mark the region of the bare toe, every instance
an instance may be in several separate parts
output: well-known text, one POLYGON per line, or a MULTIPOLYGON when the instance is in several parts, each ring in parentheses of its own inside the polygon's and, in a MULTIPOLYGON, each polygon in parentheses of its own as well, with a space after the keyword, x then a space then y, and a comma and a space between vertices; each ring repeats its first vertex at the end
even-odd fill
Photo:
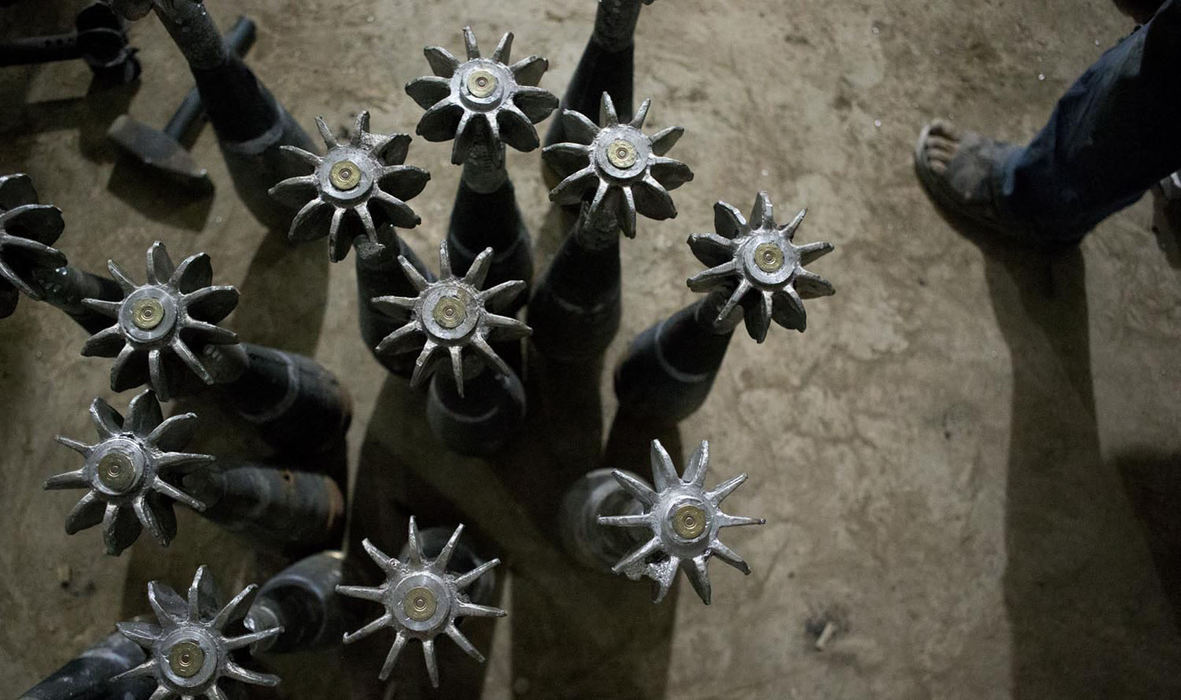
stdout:
POLYGON ((963 131, 945 120, 934 120, 922 130, 914 153, 916 172, 928 193, 941 208, 979 224, 1012 232, 1025 226, 999 211, 993 187, 992 174, 999 163, 1015 150, 1015 146, 984 137, 975 132, 963 131))
POLYGON ((961 138, 961 131, 955 126, 946 120, 938 119, 931 122, 930 131, 931 136, 936 136, 958 142, 961 138))

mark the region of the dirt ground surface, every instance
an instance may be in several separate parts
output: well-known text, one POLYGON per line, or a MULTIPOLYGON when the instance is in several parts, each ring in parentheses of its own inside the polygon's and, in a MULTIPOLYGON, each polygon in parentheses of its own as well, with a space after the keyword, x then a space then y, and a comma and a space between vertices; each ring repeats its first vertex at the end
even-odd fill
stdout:
MULTIPOLYGON (((443 697, 898 698, 1181 697, 1181 642, 1175 605, 1181 598, 1181 429, 1181 284, 1175 242, 1154 238, 1150 197, 1108 220, 1076 250, 1048 256, 969 241, 933 210, 912 174, 911 151, 920 125, 937 115, 1009 140, 1028 139, 1075 76, 1132 27, 1107 0, 994 0, 978 3, 865 0, 859 2, 660 0, 643 10, 636 37, 636 98, 652 97, 651 130, 679 123, 687 132, 672 154, 691 165, 697 178, 673 194, 680 216, 669 222, 642 221, 637 239, 623 242, 625 321, 602 367, 561 376, 535 365, 528 379, 533 417, 502 458, 488 461, 453 457, 431 436, 422 416, 424 398, 384 372, 360 341, 353 264, 329 265, 322 241, 292 249, 254 220, 235 195, 210 128, 191 147, 218 187, 212 198, 193 200, 135 171, 103 138, 110 121, 121 112, 161 126, 192 83, 186 65, 154 17, 132 27, 145 70, 138 86, 95 91, 81 63, 0 71, 0 173, 27 172, 68 223, 59 245, 79 268, 100 271, 111 257, 141 276, 145 248, 161 239, 177 259, 197 250, 212 255, 216 281, 242 289, 241 307, 225 322, 246 340, 312 355, 341 378, 355 401, 347 455, 353 501, 348 548, 366 536, 397 552, 409 512, 429 523, 465 522, 477 547, 504 560, 499 598, 509 617, 466 627, 489 661, 480 667, 442 640, 443 697), (763 345, 737 334, 707 404, 676 428, 649 429, 615 418, 610 372, 633 335, 695 298, 683 281, 701 268, 684 244, 687 233, 710 231, 717 199, 748 210, 758 190, 769 191, 783 220, 799 206, 810 210, 797 241, 831 240, 837 251, 812 266, 837 286, 837 296, 810 302, 806 334, 774 327, 763 345), (754 568, 750 577, 715 562, 713 605, 704 607, 686 584, 656 607, 647 585, 582 570, 562 555, 551 517, 569 476, 602 464, 647 473, 646 440, 660 436, 681 466, 699 439, 711 440, 715 481, 746 471, 751 481, 727 501, 731 511, 765 517, 767 526, 727 531, 725 538, 754 568)), ((75 468, 77 457, 51 438, 91 436, 86 406, 99 395, 121 410, 133 394, 109 391, 109 360, 79 356, 84 333, 56 310, 24 300, 0 326, 0 392, 7 408, 0 426, 0 695, 17 695, 126 619, 147 612, 145 583, 156 578, 184 588, 198 564, 208 564, 225 591, 268 577, 288 561, 182 512, 179 537, 164 551, 146 536, 119 558, 104 556, 96 529, 66 537, 61 524, 76 498, 40 489, 45 476, 75 468)), ((260 28, 249 64, 310 132, 316 114, 343 131, 361 108, 371 110, 374 131, 412 133, 421 112, 401 87, 427 70, 423 45, 462 52, 461 27, 470 23, 485 47, 512 29, 516 55, 541 54, 551 61, 542 86, 561 94, 592 27, 593 0, 477 2, 473 0, 206 1, 222 28, 246 12, 260 28)), ((315 698, 428 696, 420 649, 409 646, 388 689, 377 683, 375 669, 392 637, 382 634, 342 665, 337 652, 260 659, 284 681, 262 697, 315 698)), ((428 168, 433 180, 412 204, 424 223, 403 236, 433 267, 459 177, 448 146, 415 139, 407 162, 428 168)), ((562 234, 561 218, 548 204, 538 153, 509 153, 509 165, 543 271, 562 234)), ((25 1, 0 12, 3 37, 61 31, 82 3, 25 1)), ((201 404, 200 449, 224 455, 263 456, 264 449, 214 406, 201 404)))

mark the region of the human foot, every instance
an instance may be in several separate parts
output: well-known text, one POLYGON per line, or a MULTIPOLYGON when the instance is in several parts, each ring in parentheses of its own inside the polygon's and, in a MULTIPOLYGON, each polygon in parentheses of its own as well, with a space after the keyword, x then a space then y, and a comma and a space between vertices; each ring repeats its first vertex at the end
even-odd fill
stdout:
POLYGON ((1013 145, 989 139, 975 132, 961 130, 944 120, 936 120, 924 127, 919 137, 914 155, 916 174, 934 203, 943 210, 976 225, 1011 235, 1019 235, 1028 231, 1028 226, 1003 214, 998 206, 994 186, 994 169, 1017 148, 1013 145))

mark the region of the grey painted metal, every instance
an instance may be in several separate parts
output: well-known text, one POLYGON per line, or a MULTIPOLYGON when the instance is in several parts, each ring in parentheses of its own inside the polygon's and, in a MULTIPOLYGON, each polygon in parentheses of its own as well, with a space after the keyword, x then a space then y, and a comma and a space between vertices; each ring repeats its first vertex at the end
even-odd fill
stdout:
POLYGON ((279 683, 279 677, 249 669, 239 664, 231 654, 283 633, 280 626, 231 636, 228 631, 245 616, 259 589, 251 583, 220 609, 214 583, 205 565, 198 568, 185 599, 159 580, 148 584, 148 599, 159 624, 133 621, 117 623, 117 629, 125 636, 146 650, 149 658, 143 663, 119 675, 117 679, 147 676, 156 678, 157 688, 152 700, 165 700, 178 697, 187 700, 200 696, 210 700, 227 700, 226 691, 218 685, 223 679, 272 688, 279 683))
POLYGON ((465 366, 465 377, 462 393, 452 377, 445 374, 436 374, 431 381, 427 396, 426 417, 432 433, 452 451, 461 455, 486 457, 501 451, 517 433, 523 424, 527 409, 527 400, 524 386, 515 372, 501 369, 495 372, 482 368, 475 370, 465 366))
POLYGON ((113 7, 129 19, 138 19, 153 10, 189 63, 209 119, 217 133, 219 145, 238 194, 255 217, 271 229, 286 230, 295 212, 272 199, 267 193, 274 184, 296 174, 280 146, 295 145, 310 151, 316 148, 310 138, 247 66, 228 49, 203 3, 198 0, 116 0, 113 7))
POLYGON ((94 2, 81 10, 75 18, 75 31, 68 34, 21 38, 4 42, 0 46, 0 66, 21 65, 78 59, 83 59, 98 80, 112 84, 126 84, 137 80, 141 72, 136 48, 129 46, 125 24, 105 2, 94 2))
POLYGON ((147 283, 140 285, 112 259, 107 268, 126 294, 121 301, 86 299, 84 305, 115 320, 114 324, 92 335, 82 348, 83 356, 115 357, 111 373, 111 390, 122 391, 148 382, 161 400, 168 400, 178 393, 186 371, 211 386, 218 380, 206 365, 207 360, 192 349, 204 345, 232 345, 238 342, 237 334, 217 325, 236 307, 240 295, 233 286, 212 286, 212 268, 208 254, 196 253, 174 266, 163 243, 155 242, 147 252, 147 283))
POLYGON ((643 512, 598 516, 597 521, 604 526, 648 529, 650 538, 614 564, 611 570, 635 580, 646 577, 656 582, 655 602, 662 601, 671 588, 678 570, 683 571, 699 597, 708 605, 712 596, 707 564, 713 556, 749 575, 750 567, 735 551, 720 541, 719 532, 724 527, 766 524, 764 519, 726 514, 721 509, 720 503, 748 478, 743 473, 709 490, 704 487, 709 457, 708 441, 702 441, 691 457, 683 477, 679 476, 670 456, 658 440, 652 440, 651 463, 655 488, 626 472, 617 469, 611 472, 621 488, 641 505, 643 512))
POLYGON ((20 696, 20 700, 148 700, 157 686, 152 679, 142 678, 110 682, 110 678, 144 662, 147 656, 142 648, 116 631, 84 651, 20 696))
POLYGON ((128 20, 139 20, 155 9, 158 17, 192 67, 200 69, 213 68, 224 63, 228 57, 228 52, 202 0, 110 0, 113 9, 128 20))
POLYGON ((649 6, 654 0, 599 0, 592 37, 598 43, 607 51, 616 52, 628 47, 632 42, 642 3, 649 6))
POLYGON ((577 562, 590 569, 607 570, 613 564, 648 539, 638 529, 624 528, 604 528, 597 522, 600 515, 636 515, 644 512, 642 504, 623 490, 613 476, 614 469, 598 469, 585 474, 567 490, 560 509, 558 521, 560 536, 564 548, 577 562))
POLYGON ((434 75, 417 78, 406 85, 406 92, 426 111, 415 128, 417 133, 432 142, 454 140, 451 163, 464 164, 471 158, 473 166, 464 170, 464 180, 474 191, 487 193, 497 189, 504 183, 504 144, 522 151, 530 151, 541 145, 534 125, 547 117, 558 105, 558 98, 537 86, 548 65, 546 59, 534 55, 509 65, 513 36, 512 32, 504 34, 490 58, 482 58, 473 30, 466 26, 463 31, 467 60, 462 62, 444 48, 436 46, 427 47, 424 52, 434 75))
MULTIPOLYGON (((214 187, 206 169, 200 166, 181 142, 182 138, 205 113, 199 90, 195 87, 188 93, 163 130, 154 128, 125 114, 115 118, 107 132, 107 139, 147 171, 159 175, 192 192, 199 194, 211 193, 214 187)), ((224 37, 227 47, 241 57, 246 55, 254 42, 256 34, 255 22, 241 15, 224 37)))
POLYGON ((207 506, 201 513, 203 518, 264 546, 287 553, 303 553, 339 545, 345 522, 344 497, 336 483, 329 475, 310 471, 273 467, 230 459, 219 459, 211 469, 198 470, 184 476, 183 486, 207 506))
POLYGON ((743 306, 745 323, 750 336, 758 342, 763 342, 772 321, 784 327, 805 331, 806 315, 803 300, 832 295, 835 291, 831 283, 803 267, 835 249, 830 242, 814 242, 798 246, 792 241, 807 212, 801 209, 787 225, 776 225, 771 200, 765 191, 757 195, 748 221, 734 206, 721 202, 715 204, 715 233, 690 235, 688 243, 695 256, 709 268, 688 279, 687 284, 693 291, 706 292, 726 288, 729 297, 717 312, 714 322, 720 324, 738 304, 743 306))
POLYGON ((338 542, 344 524, 344 500, 338 486, 326 475, 249 464, 182 451, 196 431, 197 416, 190 412, 164 419, 160 404, 150 389, 133 398, 125 418, 99 397, 92 402, 90 412, 99 440, 89 444, 58 435, 57 441, 83 455, 82 467, 50 477, 44 484, 44 489, 83 489, 87 490, 65 519, 67 535, 101 524, 107 553, 116 556, 136 541, 144 528, 164 547, 176 536, 177 523, 173 508, 174 500, 192 508, 209 520, 266 545, 284 548, 330 546, 338 542))
POLYGON ((250 631, 258 631, 281 626, 283 633, 258 641, 251 649, 252 653, 269 652, 294 652, 321 649, 338 644, 343 634, 351 624, 351 616, 346 613, 336 589, 343 577, 344 555, 339 551, 325 551, 307 557, 288 567, 264 583, 243 622, 250 631))
POLYGON ((770 200, 764 191, 757 196, 749 222, 735 207, 719 201, 715 206, 715 233, 691 235, 688 242, 696 257, 710 267, 688 280, 689 288, 707 295, 697 303, 680 310, 642 332, 631 343, 615 374, 615 391, 621 405, 633 414, 677 422, 697 410, 705 402, 738 322, 743 320, 751 337, 762 343, 772 322, 802 331, 807 327, 803 300, 833 294, 832 284, 802 267, 834 249, 829 242, 817 242, 797 246, 793 240, 805 214, 801 210, 788 225, 776 225, 770 200))
POLYGON ((742 320, 741 309, 736 309, 720 323, 716 322, 717 309, 725 303, 727 296, 723 290, 711 294, 651 326, 634 338, 615 373, 614 388, 621 410, 628 414, 669 423, 679 422, 697 410, 707 398, 728 349, 734 330, 742 320))
POLYGON ((113 280, 88 273, 67 265, 66 256, 53 246, 64 229, 64 221, 57 207, 38 204, 37 192, 26 174, 0 175, 0 319, 14 312, 20 293, 60 308, 91 334, 108 325, 105 319, 82 305, 82 298, 121 299, 122 292, 113 280))
POLYGON ((684 131, 681 127, 670 127, 650 138, 640 130, 652 103, 646 99, 634 121, 620 125, 611 96, 601 93, 601 130, 577 112, 567 110, 562 117, 577 127, 569 132, 579 141, 551 145, 542 150, 545 161, 564 178, 550 193, 550 198, 564 204, 581 204, 578 219, 536 289, 528 309, 528 320, 535 330, 534 345, 549 358, 563 362, 587 361, 601 356, 616 335, 622 313, 619 232, 634 238, 637 212, 655 218, 671 218, 677 214, 669 191, 692 179, 692 171, 684 164, 664 156, 684 131))
POLYGON ((329 451, 343 439, 352 417, 352 400, 345 386, 326 368, 306 356, 248 343, 237 345, 206 345, 202 356, 208 360, 211 371, 219 382, 224 378, 226 383, 218 385, 218 392, 240 418, 253 425, 263 439, 280 453, 301 456, 329 451))
POLYGON ((6 287, 17 290, 35 300, 43 299, 43 290, 34 275, 36 269, 55 269, 67 265, 66 256, 52 246, 64 230, 64 220, 60 210, 54 206, 39 204, 36 190, 27 174, 13 174, 0 177, 0 290, 6 287))
POLYGON ((393 233, 387 222, 402 228, 412 228, 420 224, 420 218, 405 202, 422 192, 431 175, 420 167, 404 165, 411 138, 405 134, 379 135, 370 132, 370 117, 368 111, 358 113, 353 134, 346 142, 338 141, 321 116, 315 121, 328 150, 326 155, 320 156, 296 146, 284 146, 283 150, 313 169, 311 173, 282 180, 270 190, 271 196, 298 210, 287 235, 294 242, 312 240, 328 236, 329 257, 334 263, 343 260, 357 235, 365 235, 374 246, 397 245, 395 240, 379 240, 379 231, 393 233))
POLYGON ((693 173, 685 163, 664 156, 683 134, 683 127, 670 126, 649 137, 641 130, 651 104, 651 99, 645 100, 629 123, 620 123, 612 99, 604 92, 601 100, 600 127, 579 112, 567 110, 562 113, 566 135, 572 141, 548 146, 542 151, 546 161, 563 179, 550 193, 550 200, 563 205, 575 205, 589 198, 586 214, 589 224, 583 226, 584 232, 598 232, 600 239, 619 230, 628 237, 635 237, 637 212, 653 219, 662 220, 675 217, 677 212, 669 191, 693 179, 693 173))
POLYGON ((73 534, 101 523, 107 554, 117 555, 136 540, 144 527, 164 547, 176 535, 176 521, 171 501, 178 501, 198 511, 204 510, 205 504, 176 485, 186 471, 210 465, 214 461, 212 456, 181 451, 193 435, 197 416, 189 412, 164 419, 159 403, 151 391, 145 391, 131 400, 126 419, 101 398, 95 398, 90 407, 90 415, 99 439, 94 445, 61 436, 56 441, 83 455, 84 462, 81 468, 52 476, 43 483, 46 489, 87 489, 66 518, 66 533, 73 534))
POLYGON ((437 637, 445 633, 467 654, 482 664, 485 658, 456 626, 459 617, 502 617, 507 613, 499 608, 472 603, 466 591, 469 587, 499 563, 499 559, 492 559, 465 573, 457 574, 447 569, 457 546, 464 526, 459 524, 436 558, 430 559, 425 554, 413 515, 410 519, 407 555, 401 561, 382 552, 366 538, 362 543, 367 553, 386 575, 386 581, 378 587, 339 585, 336 590, 339 594, 382 604, 386 610, 384 614, 352 633, 343 635, 344 644, 352 643, 387 627, 396 631, 396 636, 379 674, 381 681, 388 679, 402 650, 410 639, 418 639, 422 644, 426 667, 433 686, 439 686, 439 673, 434 646, 437 637))
POLYGON ((487 248, 478 255, 465 275, 460 277, 453 274, 446 242, 440 246, 440 275, 437 281, 429 282, 402 256, 399 261, 407 277, 419 292, 416 297, 388 296, 374 298, 372 302, 375 308, 391 316, 404 317, 409 310, 410 320, 381 341, 376 350, 380 354, 397 353, 422 344, 411 378, 411 386, 420 386, 435 369, 441 354, 445 353, 450 362, 454 381, 462 397, 465 377, 474 377, 485 365, 503 374, 510 374, 511 370, 489 342, 518 340, 530 333, 529 327, 516 319, 492 313, 487 306, 519 294, 526 284, 521 281, 508 281, 482 290, 492 256, 492 248, 487 248))

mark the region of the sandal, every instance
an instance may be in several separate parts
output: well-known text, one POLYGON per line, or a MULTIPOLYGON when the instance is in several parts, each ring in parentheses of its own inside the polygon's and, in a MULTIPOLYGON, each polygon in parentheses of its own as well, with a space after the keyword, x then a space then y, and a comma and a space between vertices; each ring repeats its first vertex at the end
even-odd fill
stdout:
POLYGON ((1001 162, 1019 147, 990 139, 972 131, 962 132, 952 125, 942 120, 935 120, 924 127, 919 137, 914 154, 915 169, 918 178, 935 204, 946 212, 974 225, 1008 236, 1019 237, 1032 232, 1030 226, 1003 214, 997 203, 993 174, 997 163, 1001 162))

